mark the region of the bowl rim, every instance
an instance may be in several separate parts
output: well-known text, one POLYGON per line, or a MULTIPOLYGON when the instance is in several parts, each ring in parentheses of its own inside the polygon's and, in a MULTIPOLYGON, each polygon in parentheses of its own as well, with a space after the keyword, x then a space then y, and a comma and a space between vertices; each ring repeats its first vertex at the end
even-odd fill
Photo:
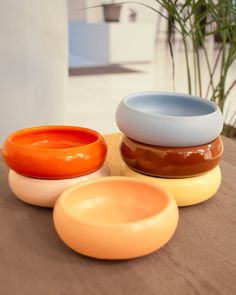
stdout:
POLYGON ((196 96, 189 94, 179 92, 175 92, 155 91, 146 91, 142 92, 138 92, 132 93, 124 97, 122 101, 126 107, 130 110, 134 111, 141 114, 146 117, 149 117, 158 118, 158 117, 162 118, 183 119, 181 120, 197 119, 205 117, 210 117, 220 111, 218 105, 211 101, 198 96, 196 96), (158 95, 156 96, 163 95, 167 95, 175 97, 183 97, 197 101, 210 106, 214 108, 213 112, 201 115, 191 116, 183 116, 171 115, 153 114, 144 112, 138 109, 136 109, 130 106, 129 101, 130 100, 143 95, 148 95, 146 96, 153 95, 158 95))
POLYGON ((14 132, 10 134, 7 138, 5 142, 7 142, 17 147, 21 148, 38 150, 43 151, 52 151, 56 152, 63 151, 71 151, 80 149, 84 149, 86 147, 90 147, 97 144, 98 142, 103 141, 105 142, 101 134, 96 131, 92 129, 78 126, 70 125, 41 125, 39 126, 35 126, 21 129, 14 132), (48 131, 59 130, 74 130, 81 131, 86 133, 95 135, 97 138, 96 140, 90 143, 79 146, 63 148, 44 148, 35 146, 20 144, 14 141, 15 137, 22 134, 22 135, 32 133, 39 131, 43 131, 44 130, 48 131))
POLYGON ((172 196, 170 192, 164 189, 158 184, 151 183, 145 180, 140 179, 136 179, 132 177, 122 176, 108 176, 102 177, 97 179, 85 181, 67 189, 61 194, 57 200, 53 211, 53 215, 59 204, 63 208, 64 214, 70 219, 76 222, 85 226, 100 227, 118 228, 122 226, 133 226, 145 223, 149 223, 157 219, 161 218, 161 217, 169 207, 172 203, 176 208, 178 212, 178 208, 175 200, 172 196), (138 183, 142 183, 148 186, 150 186, 162 192, 166 199, 166 203, 164 207, 160 212, 153 215, 149 217, 133 221, 127 222, 107 223, 109 222, 98 222, 87 220, 82 219, 78 216, 76 218, 70 214, 68 209, 64 206, 66 199, 70 193, 78 189, 78 188, 93 184, 94 183, 115 181, 113 180, 120 181, 130 181, 138 183))

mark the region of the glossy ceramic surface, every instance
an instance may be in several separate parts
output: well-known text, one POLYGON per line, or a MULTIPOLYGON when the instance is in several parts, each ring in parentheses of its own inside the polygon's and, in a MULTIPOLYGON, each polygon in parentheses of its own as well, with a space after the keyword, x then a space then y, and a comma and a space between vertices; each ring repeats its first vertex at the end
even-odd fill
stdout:
POLYGON ((211 143, 204 145, 192 147, 162 147, 144 144, 130 139, 126 136, 123 136, 120 147, 121 156, 126 164, 131 168, 139 172, 150 175, 155 176, 171 178, 177 178, 190 177, 200 175, 213 169, 219 164, 221 156, 223 152, 223 144, 221 138, 219 137, 211 143))
POLYGON ((53 207, 57 199, 63 191, 70 187, 80 183, 86 181, 100 177, 109 176, 109 169, 105 163, 104 166, 96 171, 87 175, 74 178, 62 179, 57 180, 41 179, 31 178, 23 176, 19 174, 12 170, 9 171, 8 179, 10 188, 17 198, 27 203, 38 206, 47 207, 53 207))
POLYGON ((65 191, 60 197, 56 203, 53 215, 55 227, 62 240, 70 247, 76 251, 87 256, 102 259, 126 259, 138 257, 151 253, 164 245, 172 236, 175 231, 178 220, 178 210, 175 202, 171 195, 160 187, 145 181, 122 177, 107 177, 81 184, 65 191))
POLYGON ((217 191, 220 185, 221 181, 221 172, 219 166, 210 171, 203 175, 189 178, 177 179, 171 179, 154 177, 145 175, 132 170, 128 166, 124 165, 122 173, 123 176, 134 177, 135 179, 139 179, 148 181, 152 183, 157 184, 163 187, 163 189, 168 190, 176 200, 178 206, 187 206, 197 204, 207 200, 213 196, 217 191))
POLYGON ((20 130, 10 135, 4 143, 2 151, 4 159, 7 165, 16 172, 25 176, 47 179, 58 179, 71 178, 88 174, 94 172, 102 166, 106 158, 107 148, 104 140, 100 134, 93 130, 75 126, 41 126, 20 130))
POLYGON ((205 99, 185 94, 176 93, 154 92, 143 92, 135 94, 132 94, 124 98, 120 103, 117 109, 116 116, 116 121, 119 128, 126 136, 137 141, 152 145, 172 147, 196 146, 209 143, 217 138, 221 133, 223 126, 223 120, 221 112, 216 104, 205 99))

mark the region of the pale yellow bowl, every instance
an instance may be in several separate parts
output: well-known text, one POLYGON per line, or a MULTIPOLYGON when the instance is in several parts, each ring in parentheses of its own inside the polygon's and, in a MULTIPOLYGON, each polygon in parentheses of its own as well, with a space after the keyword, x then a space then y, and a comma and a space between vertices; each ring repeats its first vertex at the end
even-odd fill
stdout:
POLYGON ((170 192, 175 199, 178 206, 187 206, 197 204, 207 200, 213 196, 217 191, 220 185, 221 181, 221 172, 219 166, 215 168, 207 173, 199 176, 188 178, 179 179, 175 179, 159 178, 145 175, 132 170, 127 166, 125 164, 121 172, 122 176, 127 176, 145 180, 161 185, 165 189, 170 192))
POLYGON ((27 203, 38 206, 47 207, 54 207, 55 202, 62 192, 70 187, 80 183, 86 181, 110 175, 109 169, 105 163, 103 167, 92 173, 82 176, 74 178, 60 179, 54 180, 50 179, 40 179, 23 176, 19 174, 12 170, 10 170, 8 178, 10 188, 17 198, 27 203))

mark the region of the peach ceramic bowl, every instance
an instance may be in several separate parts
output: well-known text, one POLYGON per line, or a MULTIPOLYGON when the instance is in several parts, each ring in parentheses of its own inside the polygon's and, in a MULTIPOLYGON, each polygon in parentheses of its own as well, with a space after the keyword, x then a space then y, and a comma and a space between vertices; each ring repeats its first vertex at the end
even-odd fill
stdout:
POLYGON ((178 211, 176 203, 169 193, 160 187, 145 181, 124 177, 106 177, 77 185, 67 190, 60 196, 55 205, 53 215, 55 228, 61 239, 72 249, 84 255, 101 259, 130 259, 148 254, 158 249, 168 242, 174 233, 178 222, 178 211))
POLYGON ((77 177, 94 172, 102 166, 106 158, 107 148, 104 140, 100 134, 93 130, 75 126, 42 126, 40 127, 34 127, 20 130, 10 135, 4 143, 2 151, 5 162, 11 169, 22 175, 31 177, 47 179, 60 179, 77 177))
POLYGON ((26 177, 19 174, 12 170, 10 170, 8 178, 10 188, 17 198, 27 203, 38 206, 47 207, 53 207, 57 199, 63 191, 70 187, 80 183, 86 181, 100 177, 109 176, 109 169, 105 163, 101 168, 96 171, 86 175, 74 178, 62 179, 39 179, 26 177))
POLYGON ((164 147, 149 145, 135 141, 125 136, 123 136, 120 147, 121 156, 126 164, 131 168, 137 171, 149 175, 170 178, 181 178, 197 176, 210 171, 218 165, 223 152, 223 144, 221 138, 219 137, 210 143, 203 145, 191 147, 164 147))
POLYGON ((181 207, 184 206, 194 205, 205 201, 214 196, 219 188, 221 181, 221 172, 219 166, 216 167, 212 170, 202 175, 188 178, 176 179, 161 178, 155 177, 150 176, 139 173, 129 168, 128 166, 124 165, 121 174, 124 176, 132 177, 136 179, 148 181, 155 184, 160 185, 164 189, 169 191, 176 201, 177 205, 181 207))

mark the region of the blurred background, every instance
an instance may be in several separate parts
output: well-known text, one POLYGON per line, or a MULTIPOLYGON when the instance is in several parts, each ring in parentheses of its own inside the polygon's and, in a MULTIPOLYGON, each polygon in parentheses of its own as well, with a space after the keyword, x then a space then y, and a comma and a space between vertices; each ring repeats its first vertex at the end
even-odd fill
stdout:
POLYGON ((0 116, 0 144, 9 133, 18 129, 35 125, 56 124, 71 124, 92 128, 104 134, 118 131, 115 122, 115 111, 120 100, 130 93, 142 91, 174 91, 194 94, 214 100, 223 111, 225 122, 224 134, 234 139, 236 120, 236 67, 235 60, 236 56, 235 1, 162 1, 150 0, 130 1, 80 0, 36 0, 32 1, 20 0, 1 0, 0 34, 2 42, 0 48, 0 97, 1 101, 0 116))

